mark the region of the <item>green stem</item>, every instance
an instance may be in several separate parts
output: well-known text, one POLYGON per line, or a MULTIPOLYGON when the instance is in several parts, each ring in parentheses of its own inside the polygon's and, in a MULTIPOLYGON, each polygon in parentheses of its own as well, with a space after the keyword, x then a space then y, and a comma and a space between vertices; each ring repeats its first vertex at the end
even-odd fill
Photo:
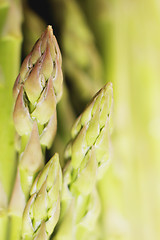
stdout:
MULTIPOLYGON (((13 180, 15 176, 16 163, 16 159, 14 141, 14 128, 12 120, 13 101, 12 96, 12 89, 14 80, 18 72, 19 68, 20 60, 20 56, 22 37, 20 32, 21 16, 19 9, 18 1, 12 1, 11 3, 7 1, 3 1, 3 3, 0 3, 0 107, 1 111, 0 126, 0 173, 0 183, 3 189, 3 195, 6 195, 6 208, 8 203, 13 185, 13 180), (16 7, 19 11, 15 18, 15 13, 16 7)), ((4 214, 0 218, 0 228, 1 230, 0 239, 5 240, 7 237, 7 225, 8 221, 7 212, 4 208, 4 214)))

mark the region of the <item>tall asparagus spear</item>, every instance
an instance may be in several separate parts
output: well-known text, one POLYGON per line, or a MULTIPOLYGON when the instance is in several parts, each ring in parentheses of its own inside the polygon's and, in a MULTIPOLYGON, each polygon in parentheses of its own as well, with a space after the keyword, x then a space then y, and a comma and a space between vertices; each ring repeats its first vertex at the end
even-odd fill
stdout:
POLYGON ((21 219, 25 204, 29 196, 29 192, 34 179, 36 175, 44 165, 44 151, 45 147, 50 147, 56 132, 57 121, 56 116, 56 103, 60 100, 62 93, 62 80, 63 80, 61 68, 61 56, 60 51, 52 30, 51 26, 48 27, 41 37, 36 43, 31 52, 25 59, 22 64, 19 74, 15 82, 13 90, 13 94, 16 101, 13 114, 13 118, 17 134, 17 149, 19 153, 19 160, 15 185, 13 191, 9 207, 10 214, 12 215, 12 220, 11 237, 15 239, 19 239, 20 233, 21 219), (19 225, 16 224, 19 220, 19 225), (17 195, 20 197, 17 199, 17 195))
POLYGON ((114 96, 114 106, 115 114, 114 120, 115 132, 113 137, 114 155, 115 159, 112 167, 100 185, 100 190, 102 198, 103 210, 104 239, 111 240, 119 238, 124 239, 160 239, 160 228, 158 227, 160 220, 160 204, 159 185, 160 167, 159 163, 160 149, 160 131, 159 127, 160 117, 159 105, 160 99, 159 65, 160 51, 160 36, 159 32, 160 16, 159 2, 150 0, 145 2, 145 11, 142 11, 144 4, 144 0, 136 1, 122 1, 90 0, 83 1, 79 0, 86 11, 86 16, 91 25, 99 44, 105 65, 106 75, 105 79, 113 82, 115 87, 114 96))
MULTIPOLYGON (((91 201, 91 196, 96 185, 96 180, 102 177, 110 159, 110 135, 112 128, 111 119, 112 103, 113 105, 112 96, 112 84, 110 83, 106 85, 98 92, 84 111, 78 118, 72 129, 72 138, 66 149, 65 156, 66 164, 63 175, 64 175, 62 198, 62 204, 61 217, 58 230, 55 239, 64 239, 63 232, 66 228, 70 229, 65 234, 66 239, 73 239, 78 231, 83 229, 85 238, 86 228, 81 227, 84 220, 86 227, 88 223, 88 229, 90 224, 87 215, 88 202, 91 201), (75 200, 75 208, 71 216, 68 217, 73 220, 67 221, 67 217, 73 197, 75 200), (71 224, 67 228, 66 225, 71 224), (87 219, 86 223, 84 219, 87 219)), ((99 214, 98 207, 97 208, 97 215, 95 211, 94 215, 95 221, 99 214)), ((98 201, 94 203, 98 205, 98 201)), ((81 237, 84 236, 82 232, 81 237)))

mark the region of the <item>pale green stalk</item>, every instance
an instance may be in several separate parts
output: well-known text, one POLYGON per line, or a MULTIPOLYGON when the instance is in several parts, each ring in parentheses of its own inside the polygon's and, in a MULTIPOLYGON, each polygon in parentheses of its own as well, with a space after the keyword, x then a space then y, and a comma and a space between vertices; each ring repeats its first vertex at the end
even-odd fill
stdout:
POLYGON ((96 181, 102 177, 106 169, 107 169, 110 158, 110 134, 112 130, 112 124, 111 117, 113 101, 112 96, 112 84, 110 83, 104 86, 95 96, 81 115, 79 116, 71 130, 72 138, 65 151, 65 158, 66 164, 63 175, 64 175, 61 209, 61 217, 57 232, 54 239, 75 239, 85 239, 93 231, 98 219, 100 209, 98 197, 94 190, 96 185, 96 181), (68 223, 67 216, 74 198, 75 207, 70 217, 73 220, 68 223), (69 225, 67 232, 62 229, 69 225), (93 199, 91 198, 93 193, 93 199))
MULTIPOLYGON (((106 82, 106 80, 110 81, 107 74, 112 60, 113 55, 110 52, 112 48, 112 41, 111 36, 112 38, 112 31, 113 29, 110 20, 114 20, 114 16, 112 14, 112 6, 114 3, 113 1, 105 0, 77 0, 81 7, 85 16, 89 26, 95 39, 97 44, 97 48, 101 56, 103 69, 102 70, 104 74, 103 77, 104 82, 106 82)), ((115 4, 116 6, 116 1, 115 4)))
POLYGON ((11 216, 11 222, 10 239, 20 239, 22 216, 25 205, 28 199, 31 186, 37 174, 42 168, 44 165, 44 157, 45 149, 50 147, 56 133, 57 120, 56 117, 56 103, 60 100, 62 93, 62 82, 63 80, 61 68, 61 56, 58 45, 52 31, 52 27, 49 26, 34 46, 30 54, 25 59, 22 64, 19 74, 14 84, 13 93, 15 100, 15 104, 13 114, 13 118, 17 135, 16 143, 19 156, 16 179, 9 207, 9 212, 11 216))
POLYGON ((20 29, 21 25, 21 9, 19 1, 0 1, 0 110, 0 173, 0 235, 0 239, 5 240, 7 236, 7 225, 8 221, 7 214, 7 208, 13 184, 13 181, 15 174, 16 161, 14 145, 14 129, 12 121, 12 110, 13 106, 12 101, 12 89, 14 80, 18 72, 20 61, 20 54, 22 38, 20 29))
POLYGON ((105 178, 102 182, 100 187, 103 200, 104 213, 103 217, 104 223, 104 229, 106 234, 104 239, 125 239, 129 240, 136 239, 140 240, 159 239, 160 235, 159 225, 160 219, 159 175, 160 171, 159 159, 160 153, 159 147, 160 141, 160 133, 159 126, 160 116, 159 105, 160 99, 159 95, 160 89, 159 79, 160 37, 159 33, 160 13, 159 2, 150 0, 146 1, 132 1, 122 0, 120 1, 90 0, 83 1, 84 5, 88 7, 86 12, 89 20, 92 25, 100 46, 103 51, 106 73, 106 80, 113 81, 115 88, 114 94, 115 104, 115 110, 114 119, 115 131, 113 141, 115 156, 113 164, 105 178), (107 39, 106 43, 103 39, 107 39))

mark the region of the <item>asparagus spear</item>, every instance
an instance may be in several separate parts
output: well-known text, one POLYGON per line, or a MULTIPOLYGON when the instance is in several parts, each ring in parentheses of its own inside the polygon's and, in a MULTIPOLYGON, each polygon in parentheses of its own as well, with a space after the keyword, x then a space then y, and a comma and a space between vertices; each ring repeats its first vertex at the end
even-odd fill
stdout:
MULTIPOLYGON (((110 157, 110 135, 112 128, 111 118, 112 104, 112 84, 110 83, 106 85, 98 92, 84 111, 78 118, 72 128, 72 138, 66 149, 64 156, 66 163, 63 173, 64 178, 63 183, 61 211, 61 216, 57 233, 54 239, 64 239, 63 232, 63 228, 66 229, 69 223, 68 231, 65 234, 66 239, 74 239, 75 235, 82 231, 81 237, 85 239, 86 233, 87 230, 83 227, 83 219, 87 228, 90 225, 89 220, 84 221, 84 219, 88 219, 87 214, 88 205, 88 201, 92 201, 92 195, 96 184, 96 180, 103 176, 103 172, 107 168, 110 157), (75 209, 70 218, 71 218, 70 223, 66 220, 73 197, 75 200, 75 209)), ((94 215, 95 221, 93 224, 94 227, 99 214, 98 207, 97 208, 97 215, 95 211, 94 215)), ((96 201, 95 204, 99 205, 96 201)))
POLYGON ((111 70, 108 68, 112 66, 110 64, 113 57, 111 53, 112 49, 112 42, 110 42, 113 31, 114 30, 112 24, 111 26, 111 21, 114 21, 114 15, 112 12, 113 6, 117 4, 117 3, 110 2, 105 0, 87 0, 85 1, 77 0, 80 5, 82 8, 88 23, 90 27, 95 38, 97 44, 97 48, 99 51, 100 55, 102 58, 102 62, 104 74, 104 78, 103 78, 105 82, 109 79, 107 74, 109 73, 107 72, 111 70))
POLYGON ((23 0, 23 13, 24 19, 22 28, 23 32, 24 39, 23 43, 22 52, 24 56, 28 55, 28 54, 31 50, 33 46, 43 31, 45 31, 46 25, 43 19, 36 13, 31 9, 27 0, 23 0))
POLYGON ((11 190, 13 186, 13 181, 15 173, 16 163, 16 159, 14 145, 14 128, 12 120, 12 90, 13 82, 15 78, 18 73, 20 62, 20 52, 22 40, 21 29, 20 31, 22 21, 21 14, 21 5, 19 1, 7 1, 3 0, 5 1, 0 1, 0 110, 0 173, 0 239, 5 240, 7 236, 7 225, 8 221, 7 214, 7 208, 9 199, 11 194, 11 190))
POLYGON ((96 159, 98 166, 99 170, 101 169, 101 165, 103 165, 103 161, 106 162, 109 158, 109 152, 110 145, 109 136, 112 130, 111 112, 112 110, 112 84, 108 83, 98 92, 84 111, 77 119, 75 123, 72 128, 71 133, 72 137, 71 141, 68 145, 66 150, 65 155, 66 160, 71 159, 71 164, 74 170, 77 170, 81 165, 85 165, 90 154, 95 151, 96 159))
POLYGON ((102 64, 101 59, 97 50, 95 40, 91 31, 90 30, 84 15, 79 5, 76 0, 72 0, 64 1, 66 0, 56 1, 50 0, 50 4, 53 5, 52 12, 56 7, 64 13, 57 17, 62 18, 58 20, 61 25, 60 33, 61 39, 60 38, 63 55, 63 59, 64 71, 66 75, 66 79, 69 84, 71 93, 70 96, 71 100, 76 112, 79 114, 84 108, 88 102, 93 96, 95 92, 103 86, 102 77, 103 79, 102 64))
POLYGON ((119 238, 124 239, 160 239, 160 228, 158 227, 160 219, 159 190, 158 190, 160 166, 159 161, 160 150, 159 145, 160 134, 159 127, 160 116, 159 105, 160 100, 159 95, 160 90, 159 79, 159 66, 160 50, 159 46, 160 36, 158 31, 160 22, 159 5, 158 1, 145 1, 145 11, 142 11, 144 5, 144 1, 119 1, 91 0, 81 1, 86 11, 86 16, 91 25, 99 44, 102 53, 106 71, 105 79, 113 82, 115 87, 114 96, 114 105, 115 115, 114 119, 115 133, 113 134, 114 158, 113 166, 100 184, 100 189, 103 207, 104 239, 115 239, 119 238))
POLYGON ((19 239, 21 226, 21 219, 25 204, 29 196, 29 192, 34 179, 38 172, 44 166, 44 159, 45 147, 49 148, 51 145, 56 132, 56 126, 57 122, 56 115, 56 103, 60 100, 62 93, 62 85, 61 56, 60 51, 52 30, 51 26, 48 27, 41 37, 36 43, 31 52, 25 59, 22 64, 19 74, 15 82, 13 90, 13 94, 16 101, 13 114, 13 118, 17 134, 17 149, 19 153, 19 163, 18 163, 16 180, 9 207, 9 211, 12 216, 11 238, 19 239), (17 194, 20 197, 17 199, 17 194), (17 220, 19 223, 17 226, 17 220))
MULTIPOLYGON (((18 144, 17 144, 20 155, 19 168, 30 172, 30 177, 40 169, 43 165, 41 145, 44 146, 50 147, 56 132, 56 105, 62 94, 62 82, 61 59, 61 55, 57 43, 53 34, 51 26, 49 26, 35 45, 31 53, 26 58, 23 63, 19 74, 14 84, 13 93, 16 100, 13 115, 14 122, 18 137, 18 144), (35 156, 31 156, 31 152, 35 153, 35 156)), ((27 178, 25 184, 25 189, 27 186, 27 178)), ((27 189, 30 189, 31 184, 29 184, 27 189)), ((25 195, 27 199, 28 190, 25 195)))
POLYGON ((33 119, 37 119, 40 134, 41 134, 40 138, 41 144, 50 147, 52 141, 55 133, 55 128, 53 128, 53 122, 55 117, 56 111, 56 103, 60 100, 62 93, 62 84, 61 57, 60 51, 50 25, 35 45, 32 51, 25 59, 23 63, 21 68, 20 73, 17 78, 14 86, 13 93, 16 100, 13 116, 16 130, 20 136, 27 135, 31 133, 33 123, 33 119), (45 110, 45 114, 43 114, 44 108, 45 110), (48 136, 46 137, 47 132, 48 136))
POLYGON ((22 239, 26 240, 33 239, 49 239, 49 237, 52 233, 57 222, 59 218, 60 208, 60 193, 62 182, 62 178, 61 167, 60 167, 58 154, 55 154, 49 161, 41 171, 38 175, 33 184, 30 193, 30 197, 27 203, 23 214, 22 227, 22 239))
POLYGON ((1 143, 0 160, 0 180, 6 194, 8 199, 9 198, 11 190, 14 171, 15 159, 15 154, 13 141, 14 137, 14 130, 11 117, 12 107, 12 99, 11 90, 14 79, 18 71, 20 60, 20 49, 22 40, 21 31, 20 33, 21 19, 20 4, 14 2, 14 1, 10 4, 4 1, 3 3, 0 3, 0 25, 1 23, 0 31, 0 97, 1 117, 0 132, 1 130, 0 139, 1 143), (14 20, 14 25, 17 26, 11 28, 11 21, 12 17, 14 20), (15 16, 17 11, 19 13, 15 19, 15 16), (11 67, 8 69, 8 65, 11 67))

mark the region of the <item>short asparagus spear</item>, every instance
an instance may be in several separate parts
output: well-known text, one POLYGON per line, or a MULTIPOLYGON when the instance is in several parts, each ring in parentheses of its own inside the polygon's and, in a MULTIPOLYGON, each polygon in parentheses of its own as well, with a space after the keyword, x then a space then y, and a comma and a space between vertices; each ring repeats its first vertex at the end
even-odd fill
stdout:
POLYGON ((22 239, 28 240, 31 239, 49 239, 49 237, 52 233, 57 222, 59 218, 60 208, 60 193, 62 182, 62 178, 61 167, 60 167, 58 154, 55 154, 45 166, 41 172, 39 173, 32 186, 30 193, 30 197, 27 203, 23 214, 22 227, 22 239))
POLYGON ((91 157, 92 160, 95 156, 96 161, 98 165, 98 176, 101 177, 101 175, 110 158, 110 134, 112 130, 112 122, 111 115, 113 103, 113 95, 112 84, 108 83, 98 92, 84 111, 78 118, 75 123, 71 131, 72 137, 71 141, 68 146, 66 150, 65 155, 66 161, 71 159, 71 164, 75 172, 76 170, 81 172, 86 164, 91 157))

